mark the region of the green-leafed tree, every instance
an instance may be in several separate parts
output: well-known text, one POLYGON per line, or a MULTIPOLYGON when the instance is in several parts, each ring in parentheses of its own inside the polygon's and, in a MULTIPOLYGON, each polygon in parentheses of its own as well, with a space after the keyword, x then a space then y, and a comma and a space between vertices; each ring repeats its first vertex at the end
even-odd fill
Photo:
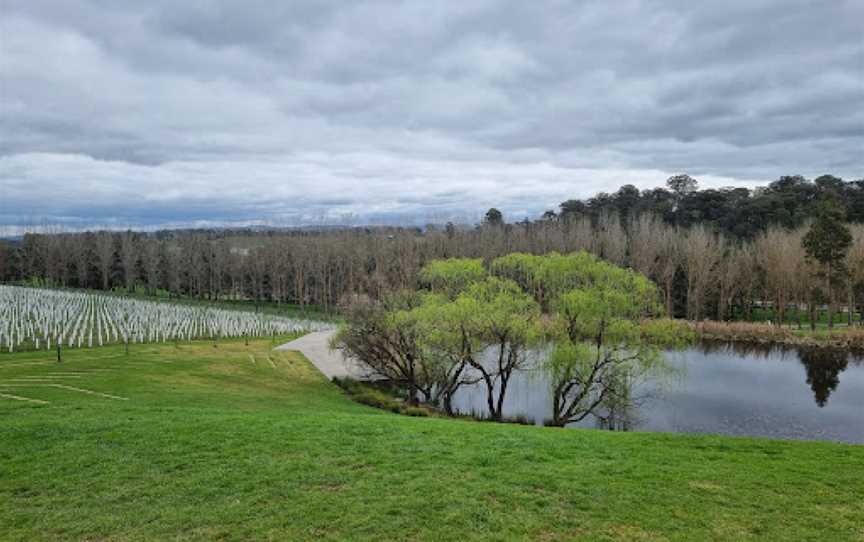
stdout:
POLYGON ((434 292, 453 298, 466 289, 469 285, 484 279, 489 273, 484 267, 481 259, 457 258, 442 260, 435 260, 427 264, 420 272, 420 281, 434 292))
POLYGON ((492 260, 490 267, 492 274, 513 280, 524 290, 534 296, 544 311, 548 311, 553 301, 563 293, 576 289, 581 289, 597 286, 608 286, 614 288, 628 288, 639 275, 629 270, 606 262, 597 256, 584 251, 564 255, 555 253, 540 256, 520 253, 516 253, 492 260))
POLYGON ((655 285, 643 276, 597 261, 594 271, 599 274, 602 268, 612 276, 621 275, 616 280, 598 281, 588 286, 564 292, 554 300, 552 314, 554 347, 547 363, 547 370, 551 377, 553 397, 553 416, 548 424, 560 426, 579 421, 605 407, 627 408, 631 400, 632 387, 637 380, 663 367, 660 345, 682 344, 689 339, 689 333, 683 325, 670 320, 643 320, 649 316, 662 314, 660 295, 655 285))
POLYGON ((488 210, 484 216, 483 222, 485 225, 498 227, 503 225, 504 221, 501 211, 493 207, 488 210))
POLYGON ((468 371, 473 360, 484 348, 477 333, 474 332, 475 321, 478 310, 475 300, 462 296, 452 299, 443 294, 429 293, 424 296, 422 304, 414 310, 414 314, 420 324, 419 346, 429 371, 433 376, 435 384, 432 403, 443 408, 447 414, 454 414, 453 401, 454 395, 463 384, 479 382, 478 378, 469 378, 468 371))
POLYGON ((375 373, 406 384, 411 402, 421 398, 453 413, 453 396, 463 384, 484 385, 488 415, 495 420, 503 420, 505 400, 513 375, 529 366, 529 355, 543 352, 549 341, 556 345, 546 366, 554 382, 555 408, 553 423, 560 426, 597 412, 598 406, 627 408, 626 394, 635 379, 660 363, 657 341, 667 343, 687 333, 668 320, 646 324, 641 319, 662 313, 657 287, 641 274, 614 265, 586 252, 564 255, 553 253, 543 256, 512 254, 492 261, 488 270, 480 260, 458 259, 431 261, 419 274, 428 290, 355 303, 335 344, 367 365, 375 373))
POLYGON ((834 293, 837 287, 845 282, 847 275, 846 259, 849 248, 852 243, 852 236, 845 222, 844 212, 834 197, 826 195, 820 203, 818 207, 816 218, 809 230, 805 235, 802 242, 808 256, 817 262, 821 268, 821 275, 824 277, 828 302, 828 326, 833 328, 833 317, 834 293))
POLYGON ((423 327, 422 343, 425 358, 438 376, 439 399, 448 412, 452 412, 452 396, 459 387, 466 383, 482 382, 485 387, 489 416, 496 421, 502 419, 504 401, 512 376, 526 364, 529 351, 542 337, 540 306, 513 281, 496 277, 488 277, 470 284, 453 298, 440 294, 431 294, 425 297, 422 306, 415 311, 423 327))
POLYGON ((403 385, 407 390, 409 403, 413 405, 432 399, 435 380, 423 358, 419 343, 420 326, 413 311, 419 304, 419 295, 415 292, 398 292, 387 295, 379 301, 363 298, 354 300, 346 309, 346 324, 340 328, 331 345, 349 356, 361 361, 368 371, 372 374, 403 385))
POLYGON ((471 301, 476 311, 472 320, 472 331, 478 341, 492 350, 492 363, 472 356, 469 361, 473 370, 479 374, 486 388, 487 408, 492 419, 501 420, 503 416, 503 404, 510 380, 515 372, 523 368, 528 360, 529 349, 537 345, 542 335, 541 329, 540 308, 534 299, 519 288, 515 282, 495 277, 491 277, 468 288, 460 297, 471 301))

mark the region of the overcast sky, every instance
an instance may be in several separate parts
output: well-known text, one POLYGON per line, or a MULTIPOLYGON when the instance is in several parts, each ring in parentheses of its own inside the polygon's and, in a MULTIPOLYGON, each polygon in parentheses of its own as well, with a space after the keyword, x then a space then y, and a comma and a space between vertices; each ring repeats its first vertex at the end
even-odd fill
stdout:
POLYGON ((728 0, 721 2, 628 1, 564 2, 428 1, 401 2, 248 0, 241 1, 0 0, 0 224, 62 223, 72 227, 321 222, 443 221, 455 217, 474 219, 494 205, 510 219, 536 215, 571 197, 585 197, 629 183, 645 188, 661 185, 670 174, 687 171, 705 186, 753 185, 788 174, 864 177, 864 5, 863 1, 728 0))

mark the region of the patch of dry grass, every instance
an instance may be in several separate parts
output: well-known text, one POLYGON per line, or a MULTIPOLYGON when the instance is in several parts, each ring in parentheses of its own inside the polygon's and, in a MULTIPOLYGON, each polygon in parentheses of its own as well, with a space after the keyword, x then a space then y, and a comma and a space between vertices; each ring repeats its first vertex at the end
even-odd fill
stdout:
POLYGON ((821 345, 864 350, 864 327, 859 326, 847 327, 839 327, 832 330, 798 330, 769 323, 705 321, 689 322, 689 326, 699 339, 709 339, 766 343, 779 343, 799 345, 821 345))

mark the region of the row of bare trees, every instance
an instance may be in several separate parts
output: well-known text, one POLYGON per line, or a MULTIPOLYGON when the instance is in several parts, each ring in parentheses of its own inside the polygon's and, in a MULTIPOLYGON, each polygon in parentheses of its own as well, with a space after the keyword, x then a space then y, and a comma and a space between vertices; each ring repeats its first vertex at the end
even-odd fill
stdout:
POLYGON ((213 299, 252 299, 332 309, 348 294, 362 293, 377 297, 385 290, 416 287, 418 272, 429 260, 452 257, 481 257, 488 260, 514 252, 538 253, 588 251, 618 265, 631 267, 655 281, 662 291, 668 313, 695 320, 749 318, 756 307, 770 306, 782 322, 789 307, 807 307, 812 312, 832 300, 851 308, 849 316, 864 305, 864 225, 850 225, 854 240, 847 256, 847 277, 831 288, 833 300, 827 298, 818 263, 808 259, 801 242, 807 227, 793 230, 770 228, 751 241, 732 240, 699 224, 683 230, 645 213, 624 224, 615 215, 604 215, 593 221, 587 218, 564 223, 551 221, 471 228, 383 229, 358 229, 310 232, 229 232, 195 231, 149 234, 130 232, 93 232, 26 235, 19 247, 0 250, 0 270, 6 270, 2 280, 39 280, 54 286, 105 289, 119 288, 169 292, 174 295, 213 299))

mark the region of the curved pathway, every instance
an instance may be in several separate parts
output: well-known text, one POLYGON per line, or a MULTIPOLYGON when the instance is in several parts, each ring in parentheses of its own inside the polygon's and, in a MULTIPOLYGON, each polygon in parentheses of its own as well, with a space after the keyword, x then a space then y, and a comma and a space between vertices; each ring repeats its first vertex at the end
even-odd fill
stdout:
POLYGON ((299 351, 322 373, 329 379, 336 377, 343 378, 348 377, 358 380, 374 380, 356 359, 346 357, 341 351, 330 349, 330 340, 335 334, 336 330, 328 330, 309 333, 297 339, 274 348, 278 350, 299 351))

